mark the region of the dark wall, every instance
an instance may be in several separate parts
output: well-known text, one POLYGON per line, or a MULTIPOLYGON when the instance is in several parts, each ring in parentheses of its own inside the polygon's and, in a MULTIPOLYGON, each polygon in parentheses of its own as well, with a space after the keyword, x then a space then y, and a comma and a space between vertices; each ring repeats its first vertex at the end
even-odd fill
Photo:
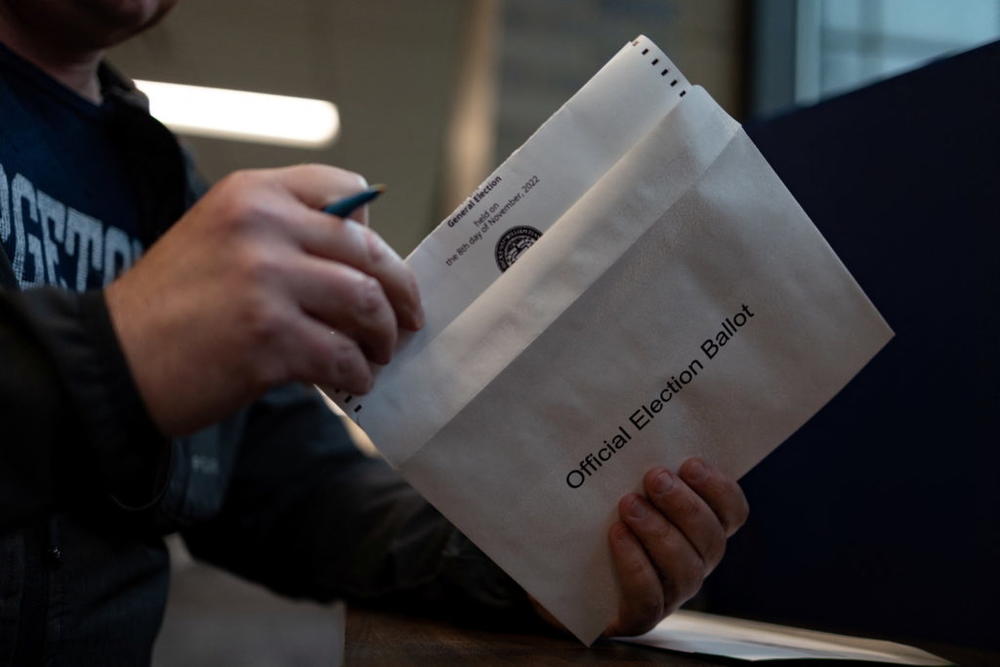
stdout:
POLYGON ((728 558, 709 583, 714 611, 872 634, 1000 646, 1000 265, 1000 42, 747 129, 751 136, 896 332, 896 338, 819 414, 743 480, 752 508, 751 521, 732 542, 728 558))

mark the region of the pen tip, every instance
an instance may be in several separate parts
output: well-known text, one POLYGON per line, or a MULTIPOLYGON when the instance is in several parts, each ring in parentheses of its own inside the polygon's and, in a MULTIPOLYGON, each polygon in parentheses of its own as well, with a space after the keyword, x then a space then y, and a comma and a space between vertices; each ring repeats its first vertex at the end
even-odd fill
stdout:
POLYGON ((379 183, 368 186, 370 190, 382 193, 386 190, 386 185, 379 183))

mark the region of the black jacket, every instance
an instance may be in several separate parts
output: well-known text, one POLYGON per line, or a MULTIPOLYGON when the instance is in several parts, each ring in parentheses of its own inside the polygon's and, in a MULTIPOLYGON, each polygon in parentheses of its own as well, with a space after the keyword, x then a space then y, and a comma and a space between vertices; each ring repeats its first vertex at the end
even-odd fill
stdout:
MULTIPOLYGON (((161 536, 180 530, 194 555, 288 595, 326 600, 334 598, 465 612, 507 614, 525 609, 524 593, 381 461, 360 454, 313 388, 295 385, 276 389, 230 418, 191 437, 170 441, 156 431, 138 394, 113 331, 101 290, 80 293, 49 287, 18 290, 8 256, 0 254, 0 664, 146 664, 161 619, 168 583, 168 557, 161 536)), ((123 147, 136 152, 136 169, 146 170, 143 225, 147 243, 154 241, 196 198, 199 188, 174 138, 148 115, 133 89, 105 70, 105 94, 119 98, 123 147)))

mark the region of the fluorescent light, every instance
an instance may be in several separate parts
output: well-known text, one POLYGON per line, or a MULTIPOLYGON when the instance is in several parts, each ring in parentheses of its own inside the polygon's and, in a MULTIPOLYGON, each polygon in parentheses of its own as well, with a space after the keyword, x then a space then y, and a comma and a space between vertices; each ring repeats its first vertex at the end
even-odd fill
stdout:
POLYGON ((321 148, 330 145, 339 132, 339 115, 336 106, 329 101, 226 89, 137 80, 134 84, 149 97, 151 114, 174 131, 182 134, 249 141, 309 148, 321 148))

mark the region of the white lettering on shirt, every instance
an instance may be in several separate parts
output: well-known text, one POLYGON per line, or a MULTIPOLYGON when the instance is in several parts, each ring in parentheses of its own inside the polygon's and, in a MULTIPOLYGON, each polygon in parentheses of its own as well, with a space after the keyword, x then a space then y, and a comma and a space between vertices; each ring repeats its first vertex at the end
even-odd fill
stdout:
POLYGON ((22 288, 47 284, 83 291, 95 283, 107 285, 136 262, 144 251, 141 242, 120 229, 66 205, 48 194, 36 188, 28 178, 17 172, 10 181, 0 163, 0 242, 4 245, 16 279, 22 288), (69 261, 68 265, 60 267, 61 262, 69 261))

